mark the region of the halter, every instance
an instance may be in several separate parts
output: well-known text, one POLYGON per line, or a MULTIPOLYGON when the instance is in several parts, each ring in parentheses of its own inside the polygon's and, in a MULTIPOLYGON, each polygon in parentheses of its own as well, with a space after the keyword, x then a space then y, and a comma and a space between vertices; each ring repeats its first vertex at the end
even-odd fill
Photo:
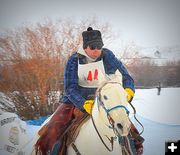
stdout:
MULTIPOLYGON (((101 99, 101 91, 103 87, 109 83, 115 84, 119 84, 122 85, 121 83, 117 82, 108 82, 104 83, 101 87, 97 89, 96 94, 97 99, 100 104, 99 105, 100 107, 101 105, 107 114, 107 117, 111 126, 108 127, 111 128, 112 128, 115 134, 116 135, 122 139, 123 137, 120 135, 119 134, 117 131, 117 130, 114 126, 114 121, 110 115, 109 113, 113 110, 117 109, 118 108, 123 108, 129 116, 130 111, 129 113, 129 111, 125 106, 121 105, 116 106, 109 109, 107 109, 101 99)), ((106 136, 109 140, 111 142, 112 148, 111 150, 109 149, 105 143, 100 135, 100 134, 97 129, 94 122, 92 115, 91 116, 93 123, 94 126, 102 142, 109 151, 112 151, 113 149, 113 137, 111 137, 111 139, 106 136)), ((136 114, 136 110, 134 106, 133 107, 132 103, 129 103, 132 108, 134 112, 133 113, 135 120, 139 123, 142 128, 142 130, 138 135, 140 136, 144 131, 144 127, 141 122, 137 119, 136 114)))
POLYGON ((108 115, 112 110, 114 110, 119 108, 123 108, 126 112, 128 115, 130 113, 128 109, 127 110, 126 106, 121 105, 115 106, 109 109, 107 109, 101 99, 102 98, 101 95, 101 91, 104 86, 110 83, 115 84, 120 84, 121 86, 121 83, 117 82, 107 82, 103 84, 96 92, 96 96, 98 100, 99 104, 100 102, 100 107, 101 105, 108 115))
MULTIPOLYGON (((114 132, 116 136, 121 137, 117 131, 117 130, 114 125, 114 121, 115 122, 112 117, 111 117, 109 113, 114 110, 120 108, 126 109, 125 110, 128 115, 129 113, 129 111, 125 106, 121 105, 116 106, 109 109, 107 109, 101 99, 101 91, 104 86, 110 83, 115 84, 120 84, 121 86, 121 83, 117 82, 108 82, 104 83, 99 89, 97 89, 96 93, 96 97, 100 107, 101 105, 105 111, 107 115, 107 118, 110 124, 109 128, 113 129, 114 132)), ((109 138, 106 134, 106 136, 110 142, 111 144, 111 149, 107 146, 100 134, 96 126, 92 115, 91 116, 91 120, 92 118, 93 125, 100 139, 108 151, 111 152, 113 151, 113 144, 114 138, 115 138, 117 137, 113 137, 109 138)))
MULTIPOLYGON (((107 114, 108 115, 110 116, 109 113, 111 111, 118 108, 122 108, 125 109, 126 113, 129 115, 130 112, 129 111, 125 106, 121 105, 116 106, 109 109, 105 108, 105 107, 101 99, 101 91, 103 87, 109 83, 116 84, 118 84, 123 85, 121 83, 117 82, 105 82, 101 87, 97 89, 96 94, 97 98, 99 96, 98 100, 99 100, 101 106, 103 107, 107 114)), ((133 106, 131 102, 129 102, 129 103, 132 108, 134 112, 133 111, 134 117, 135 119, 142 128, 142 130, 139 135, 143 135, 142 134, 144 131, 144 127, 141 122, 137 119, 136 114, 136 110, 134 106, 133 106)))
POLYGON ((102 99, 98 99, 101 104, 100 104, 106 112, 108 114, 113 110, 120 108, 123 108, 126 112, 127 114, 131 113, 129 111, 125 106, 121 105, 115 106, 109 109, 106 108, 101 100, 102 99))

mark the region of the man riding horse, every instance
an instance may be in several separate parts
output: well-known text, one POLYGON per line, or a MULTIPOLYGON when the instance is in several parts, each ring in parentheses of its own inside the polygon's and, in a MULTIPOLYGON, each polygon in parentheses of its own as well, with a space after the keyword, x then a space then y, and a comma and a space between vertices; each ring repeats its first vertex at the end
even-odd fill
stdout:
MULTIPOLYGON (((122 74, 123 80, 123 86, 128 95, 127 100, 129 102, 131 102, 133 98, 135 90, 134 86, 134 82, 132 78, 129 74, 127 70, 122 63, 122 62, 117 59, 113 53, 113 52, 106 48, 103 48, 103 42, 100 30, 93 30, 90 26, 87 30, 82 33, 83 41, 83 49, 76 52, 71 56, 67 62, 65 69, 64 78, 64 85, 65 93, 59 106, 48 123, 40 130, 38 134, 40 136, 35 145, 36 154, 46 155, 50 153, 54 152, 54 149, 58 149, 59 154, 64 155, 66 151, 63 148, 63 143, 58 143, 64 140, 64 136, 69 127, 74 121, 73 120, 82 118, 88 114, 90 114, 94 102, 92 97, 90 100, 89 96, 94 96, 98 85, 99 78, 97 73, 102 72, 104 77, 114 74, 117 69, 122 74)), ((143 151, 143 147, 141 141, 140 143, 135 137, 134 140, 137 155, 141 155, 143 151)), ((130 135, 138 135, 139 133, 132 123, 131 132, 133 133, 130 135)))

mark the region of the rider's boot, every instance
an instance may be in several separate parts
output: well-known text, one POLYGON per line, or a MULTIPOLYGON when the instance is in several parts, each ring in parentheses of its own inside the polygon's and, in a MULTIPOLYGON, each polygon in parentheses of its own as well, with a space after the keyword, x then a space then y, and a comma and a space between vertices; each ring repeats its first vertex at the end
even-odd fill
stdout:
POLYGON ((135 147, 136 151, 136 155, 142 155, 143 153, 143 145, 144 139, 139 133, 139 132, 136 127, 132 124, 130 132, 131 135, 133 140, 134 140, 135 147))
POLYGON ((49 151, 50 153, 53 146, 57 141, 58 139, 67 128, 70 124, 72 119, 73 119, 73 111, 75 107, 75 106, 71 104, 67 104, 61 103, 48 123, 44 125, 38 133, 39 134, 39 138, 36 143, 35 146, 35 148, 36 154, 45 155, 49 154, 49 151))

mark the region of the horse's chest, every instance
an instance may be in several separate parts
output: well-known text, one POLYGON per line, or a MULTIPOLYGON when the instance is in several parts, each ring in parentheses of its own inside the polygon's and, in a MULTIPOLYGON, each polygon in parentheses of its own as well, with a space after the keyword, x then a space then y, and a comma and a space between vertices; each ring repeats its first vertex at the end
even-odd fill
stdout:
MULTIPOLYGON (((82 155, 93 155, 97 154, 110 155, 121 155, 121 148, 117 140, 114 141, 114 148, 112 152, 110 152, 106 149, 104 145, 100 139, 91 122, 89 121, 83 125, 79 134, 75 142, 75 144, 77 148, 81 154, 82 155)), ((102 138, 103 136, 105 143, 109 146, 107 147, 111 148, 111 145, 107 138, 102 134, 102 138)), ((70 148, 69 146, 68 151, 68 155, 75 155, 75 153, 71 146, 70 148)))

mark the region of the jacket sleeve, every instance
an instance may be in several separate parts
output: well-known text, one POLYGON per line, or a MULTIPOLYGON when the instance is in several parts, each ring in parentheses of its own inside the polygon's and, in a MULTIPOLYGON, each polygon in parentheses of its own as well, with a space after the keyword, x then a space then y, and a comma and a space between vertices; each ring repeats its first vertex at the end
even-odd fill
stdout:
POLYGON ((129 88, 133 90, 135 92, 134 84, 134 80, 133 79, 129 74, 127 70, 120 60, 117 59, 113 53, 113 52, 107 49, 105 49, 105 53, 106 61, 108 61, 108 62, 111 66, 112 67, 115 69, 117 69, 121 72, 123 79, 123 87, 125 88, 129 88))
POLYGON ((81 110, 84 110, 83 105, 85 101, 85 100, 80 94, 79 88, 78 85, 78 58, 76 53, 72 55, 69 59, 65 67, 64 82, 64 86, 65 92, 69 100, 77 107, 81 110))

